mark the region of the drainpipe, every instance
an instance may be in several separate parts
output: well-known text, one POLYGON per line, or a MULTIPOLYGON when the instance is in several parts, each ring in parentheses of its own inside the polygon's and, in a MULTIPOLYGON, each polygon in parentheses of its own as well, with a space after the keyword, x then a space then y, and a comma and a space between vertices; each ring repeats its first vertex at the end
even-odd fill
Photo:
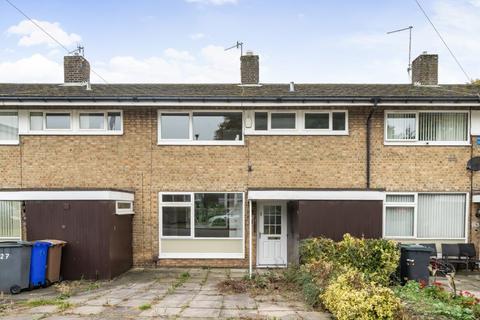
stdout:
POLYGON ((253 268, 252 264, 253 262, 252 255, 252 219, 252 200, 249 200, 249 276, 251 279, 252 275, 253 268))
POLYGON ((371 140, 371 119, 375 111, 378 107, 379 98, 375 96, 372 100, 373 105, 368 115, 366 123, 366 188, 370 190, 370 162, 371 156, 370 152, 371 140))

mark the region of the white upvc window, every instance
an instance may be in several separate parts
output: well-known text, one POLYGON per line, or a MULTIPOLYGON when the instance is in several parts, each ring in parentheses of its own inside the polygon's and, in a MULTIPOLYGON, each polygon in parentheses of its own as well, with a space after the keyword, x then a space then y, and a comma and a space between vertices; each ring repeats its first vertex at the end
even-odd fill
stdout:
POLYGON ((18 112, 16 111, 0 110, 0 145, 17 145, 19 142, 19 129, 18 112))
POLYGON ((463 240, 467 238, 467 230, 468 194, 464 193, 391 193, 386 195, 386 199, 384 205, 384 235, 386 238, 405 239, 419 239, 446 240, 450 239, 463 240))
POLYGON ((240 192, 170 192, 159 194, 159 225, 160 237, 166 239, 243 239, 244 227, 244 194, 240 192))
POLYGON ((431 111, 421 111, 412 110, 408 111, 386 111, 384 120, 385 126, 384 132, 385 140, 385 144, 396 145, 468 145, 470 142, 469 129, 469 112, 465 110, 455 111, 441 111, 437 110, 431 111))
POLYGON ((21 239, 22 236, 21 231, 21 217, 22 203, 18 201, 0 201, 0 240, 21 239))
POLYGON ((116 214, 119 215, 134 214, 133 205, 133 201, 116 201, 116 214))
POLYGON ((228 111, 218 110, 206 111, 158 110, 158 145, 244 145, 243 130, 243 111, 228 111))
POLYGON ((256 110, 247 112, 246 127, 246 134, 251 135, 348 135, 348 111, 344 110, 275 110, 271 111, 267 110, 256 110))
POLYGON ((123 134, 123 112, 120 110, 30 110, 26 111, 22 111, 22 115, 25 119, 21 122, 24 124, 20 134, 37 135, 119 135, 123 134))

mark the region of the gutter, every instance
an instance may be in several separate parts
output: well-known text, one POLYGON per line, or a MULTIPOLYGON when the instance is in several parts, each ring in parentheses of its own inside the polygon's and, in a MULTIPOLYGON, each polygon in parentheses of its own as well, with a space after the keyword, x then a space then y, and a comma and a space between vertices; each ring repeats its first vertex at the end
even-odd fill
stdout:
MULTIPOLYGON (((270 102, 278 103, 287 102, 296 102, 300 103, 317 102, 334 103, 338 102, 347 103, 371 103, 372 97, 345 96, 341 97, 335 96, 260 96, 257 97, 253 96, 248 97, 244 96, 149 96, 0 96, 0 102, 6 103, 11 102, 86 102, 130 102, 138 104, 145 102, 207 102, 249 102, 253 103, 270 102)), ((479 102, 479 97, 475 95, 470 96, 393 96, 377 97, 382 103, 397 102, 405 103, 412 102, 419 102, 430 103, 441 102, 452 103, 479 102)))
POLYGON ((377 109, 380 98, 376 97, 371 99, 373 100, 372 101, 373 105, 368 115, 366 123, 366 189, 370 189, 371 171, 370 165, 371 159, 371 155, 370 151, 371 147, 371 120, 374 113, 377 109))

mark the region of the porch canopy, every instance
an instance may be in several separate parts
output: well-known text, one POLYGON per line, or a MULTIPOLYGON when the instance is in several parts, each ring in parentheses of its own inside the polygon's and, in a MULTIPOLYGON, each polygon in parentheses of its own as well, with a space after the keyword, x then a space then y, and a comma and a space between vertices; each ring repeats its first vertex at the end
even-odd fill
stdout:
POLYGON ((274 190, 272 189, 268 190, 264 189, 260 190, 251 189, 248 193, 248 199, 251 200, 378 200, 383 201, 385 198, 385 193, 380 190, 293 190, 274 190))
MULTIPOLYGON (((382 238, 382 229, 383 203, 385 199, 385 192, 381 190, 329 190, 323 189, 319 190, 305 189, 249 189, 248 194, 248 199, 250 203, 250 225, 252 225, 252 207, 251 202, 256 201, 261 203, 265 201, 266 203, 278 201, 287 202, 288 238, 288 245, 290 249, 298 247, 298 241, 310 237, 322 236, 336 240, 340 240, 346 232, 354 236, 370 238, 382 238)), ((250 231, 254 228, 249 228, 250 251, 252 247, 252 235, 250 231)), ((250 259, 250 273, 252 269, 252 263, 250 259)))

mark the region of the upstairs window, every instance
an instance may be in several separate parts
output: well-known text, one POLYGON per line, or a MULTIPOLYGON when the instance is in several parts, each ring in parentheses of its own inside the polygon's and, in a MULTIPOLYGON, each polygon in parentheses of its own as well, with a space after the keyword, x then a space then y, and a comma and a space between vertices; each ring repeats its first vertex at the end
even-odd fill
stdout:
POLYGON ((310 111, 257 111, 253 112, 253 125, 246 129, 246 134, 273 135, 348 135, 348 120, 347 111, 320 111, 312 110, 310 111))
POLYGON ((69 112, 57 111, 30 111, 28 114, 28 134, 72 134, 76 135, 91 134, 121 134, 123 130, 122 119, 122 111, 74 111, 69 112))
POLYGON ((19 140, 18 123, 18 113, 15 111, 0 111, 0 144, 17 144, 19 140))
POLYGON ((159 111, 159 144, 243 144, 243 116, 242 112, 219 111, 205 112, 169 112, 159 111))
POLYGON ((387 112, 385 119, 385 142, 392 142, 417 143, 424 144, 465 144, 469 142, 468 129, 468 111, 449 112, 443 111, 414 111, 412 112, 387 112))

